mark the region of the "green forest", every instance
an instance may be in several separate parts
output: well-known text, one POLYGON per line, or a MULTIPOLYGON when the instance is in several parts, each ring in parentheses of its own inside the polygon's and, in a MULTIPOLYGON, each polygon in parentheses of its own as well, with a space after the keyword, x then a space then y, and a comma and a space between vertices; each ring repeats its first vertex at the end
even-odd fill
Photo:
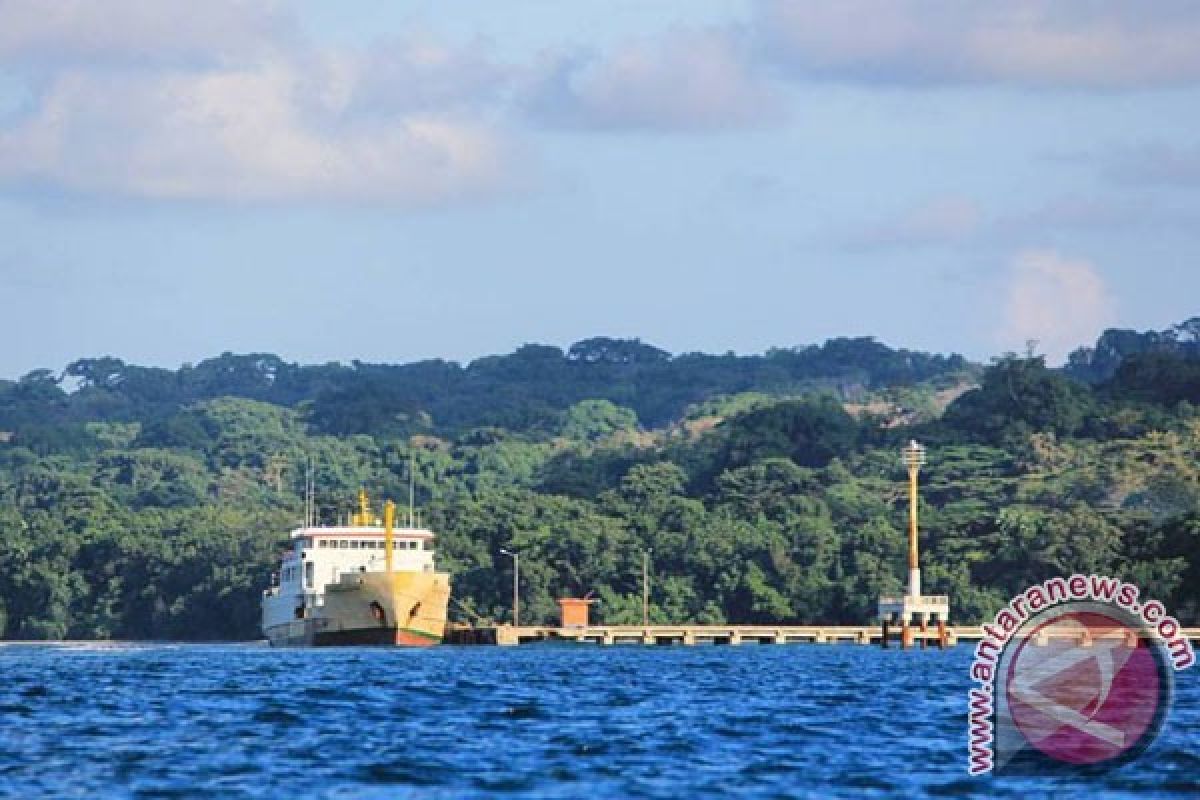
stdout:
POLYGON ((470 362, 297 365, 268 354, 224 355, 175 370, 137 366, 109 357, 78 360, 60 372, 42 369, 0 384, 0 636, 6 639, 257 639, 260 595, 302 514, 306 463, 315 463, 318 507, 325 522, 342 518, 362 486, 375 498, 406 500, 411 471, 422 521, 439 534, 439 563, 453 575, 452 618, 475 623, 508 619, 513 565, 500 548, 520 552, 523 621, 553 621, 558 597, 595 593, 594 617, 610 623, 640 622, 642 553, 650 554, 653 622, 867 622, 878 594, 900 591, 905 570, 907 499, 899 448, 916 438, 930 449, 922 477, 922 565, 926 590, 950 595, 954 622, 978 622, 1028 584, 1073 571, 1097 571, 1134 581, 1190 625, 1200 620, 1200 318, 1161 332, 1109 331, 1054 370, 1033 352, 1005 355, 988 364, 889 347, 866 337, 746 355, 671 354, 638 340, 595 338, 562 348, 535 344, 470 362))

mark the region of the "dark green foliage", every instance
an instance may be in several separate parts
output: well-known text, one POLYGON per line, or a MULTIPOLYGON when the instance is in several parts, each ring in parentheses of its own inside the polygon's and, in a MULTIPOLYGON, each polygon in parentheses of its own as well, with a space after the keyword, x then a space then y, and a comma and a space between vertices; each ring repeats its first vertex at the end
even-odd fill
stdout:
POLYGON ((151 420, 143 426, 136 443, 138 446, 188 449, 207 452, 214 444, 213 436, 215 432, 206 424, 202 415, 194 411, 188 410, 166 417, 151 420))
POLYGON ((861 622, 871 620, 877 595, 901 589, 905 567, 907 501, 898 448, 913 436, 930 444, 930 462, 922 474, 922 549, 925 586, 950 595, 956 620, 978 622, 1024 586, 1052 575, 1093 570, 1132 579, 1191 624, 1200 616, 1200 420, 1195 415, 1198 322, 1152 340, 1107 333, 1091 356, 1072 361, 1106 374, 1091 387, 1031 359, 1002 358, 938 420, 932 404, 917 417, 852 416, 842 403, 892 397, 926 401, 972 372, 963 360, 893 350, 866 338, 746 356, 671 355, 636 340, 589 339, 566 350, 529 344, 512 354, 473 362, 299 367, 268 355, 226 355, 175 371, 130 366, 114 358, 79 360, 66 369, 70 393, 46 370, 0 385, 0 635, 9 638, 111 637, 213 639, 257 636, 259 597, 300 514, 305 462, 315 461, 321 519, 331 524, 343 517, 361 486, 377 497, 407 498, 411 464, 419 509, 439 535, 439 562, 454 575, 453 617, 472 621, 508 619, 513 565, 500 548, 520 551, 524 620, 551 621, 557 597, 594 592, 596 618, 615 623, 640 622, 642 553, 650 557, 652 621, 861 622))
POLYGON ((1145 354, 1162 354, 1189 359, 1200 358, 1200 317, 1195 317, 1162 332, 1109 329, 1104 332, 1093 347, 1079 348, 1070 355, 1065 372, 1074 379, 1089 383, 1100 383, 1111 379, 1127 360, 1145 354))
POLYGON ((1170 407, 1184 402, 1200 406, 1200 359, 1165 353, 1145 353, 1128 358, 1118 367, 1113 376, 1103 387, 1107 395, 1117 402, 1149 403, 1170 407))
POLYGON ((614 339, 606 337, 596 337, 575 343, 570 347, 567 356, 571 361, 587 363, 634 364, 645 364, 662 363, 670 360, 670 354, 658 348, 643 343, 637 339, 630 340, 614 339))
POLYGON ((1146 575, 1143 585, 1153 585, 1173 613, 1178 613, 1181 619, 1200 620, 1200 512, 1194 511, 1174 518, 1156 529, 1152 527, 1141 558, 1130 566, 1140 567, 1146 575))
POLYGON ((222 355, 175 371, 134 366, 112 357, 82 359, 69 365, 63 374, 79 387, 68 395, 52 372, 39 369, 14 384, 0 384, 0 432, 23 424, 101 421, 153 422, 202 401, 231 395, 291 407, 311 404, 310 425, 323 432, 337 434, 401 435, 430 432, 446 435, 485 425, 551 433, 559 429, 563 412, 582 401, 602 399, 630 409, 645 423, 657 427, 681 417, 688 406, 718 394, 733 394, 752 387, 779 395, 821 389, 853 397, 874 386, 909 385, 962 372, 970 367, 961 356, 946 357, 890 348, 869 338, 832 340, 823 345, 772 351, 763 356, 686 354, 675 356, 638 340, 599 337, 575 343, 565 353, 558 347, 528 344, 508 355, 480 358, 465 366, 440 360, 394 365, 362 363, 299 366, 269 354, 222 355))
POLYGON ((1095 413, 1094 402, 1090 392, 1084 387, 1047 368, 1042 358, 1026 358, 1008 357, 998 361, 984 373, 982 386, 962 396, 947 411, 944 422, 966 436, 981 441, 1000 443, 1020 438, 1033 432, 1050 432, 1060 436, 1072 436, 1080 433, 1095 413))
POLYGON ((729 429, 726 435, 725 468, 734 468, 753 463, 765 458, 786 457, 803 466, 816 467, 824 466, 837 455, 853 451, 860 437, 860 426, 843 408, 839 402, 828 396, 822 396, 812 399, 782 402, 772 406, 738 415, 726 423, 729 429))
POLYGON ((611 437, 620 432, 632 433, 637 430, 638 421, 635 413, 628 409, 621 408, 606 400, 585 400, 574 405, 566 411, 560 432, 562 436, 572 440, 595 441, 611 437))

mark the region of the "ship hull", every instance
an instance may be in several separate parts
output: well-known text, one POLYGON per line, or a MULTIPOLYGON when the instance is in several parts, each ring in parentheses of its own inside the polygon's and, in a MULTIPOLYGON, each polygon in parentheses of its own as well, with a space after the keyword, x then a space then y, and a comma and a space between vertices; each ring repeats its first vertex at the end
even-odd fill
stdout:
POLYGON ((392 628, 374 628, 370 629, 358 629, 315 634, 313 646, 383 646, 424 647, 439 644, 441 640, 423 632, 392 628))
POLYGON ((363 628, 322 631, 310 626, 298 627, 284 625, 266 631, 270 644, 275 647, 347 647, 351 646, 400 647, 426 647, 440 644, 443 640, 426 632, 393 628, 363 628))
POLYGON ((344 575, 338 582, 325 587, 323 605, 303 611, 305 616, 266 626, 264 632, 272 646, 378 646, 425 647, 440 643, 443 639, 450 590, 449 576, 443 573, 397 573, 364 573, 344 575))

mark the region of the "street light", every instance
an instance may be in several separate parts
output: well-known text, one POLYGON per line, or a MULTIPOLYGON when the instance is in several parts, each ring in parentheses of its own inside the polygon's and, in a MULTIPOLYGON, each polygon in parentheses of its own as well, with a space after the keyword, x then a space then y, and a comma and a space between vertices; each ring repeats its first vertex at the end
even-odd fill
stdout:
POLYGON ((643 550, 642 554, 643 556, 642 562, 643 570, 642 580, 643 588, 643 601, 642 605, 643 615, 643 627, 648 626, 648 609, 649 587, 649 558, 650 550, 643 550))
POLYGON ((518 592, 519 582, 519 554, 515 552, 501 548, 499 552, 512 558, 514 567, 513 572, 513 627, 519 627, 519 596, 518 592))

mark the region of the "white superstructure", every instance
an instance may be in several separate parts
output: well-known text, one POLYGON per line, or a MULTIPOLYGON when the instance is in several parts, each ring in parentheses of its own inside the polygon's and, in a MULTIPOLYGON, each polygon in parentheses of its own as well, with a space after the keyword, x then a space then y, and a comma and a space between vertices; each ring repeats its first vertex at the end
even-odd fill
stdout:
MULTIPOLYGON (((293 546, 283 555, 277 584, 264 592, 263 627, 267 629, 302 617, 302 610, 309 615, 323 606, 326 587, 340 582, 343 575, 385 572, 385 531, 377 526, 337 526, 333 527, 300 527, 289 533, 293 546)), ((435 569, 434 554, 434 535, 428 528, 396 528, 393 533, 393 570, 397 572, 433 573, 435 569)))

